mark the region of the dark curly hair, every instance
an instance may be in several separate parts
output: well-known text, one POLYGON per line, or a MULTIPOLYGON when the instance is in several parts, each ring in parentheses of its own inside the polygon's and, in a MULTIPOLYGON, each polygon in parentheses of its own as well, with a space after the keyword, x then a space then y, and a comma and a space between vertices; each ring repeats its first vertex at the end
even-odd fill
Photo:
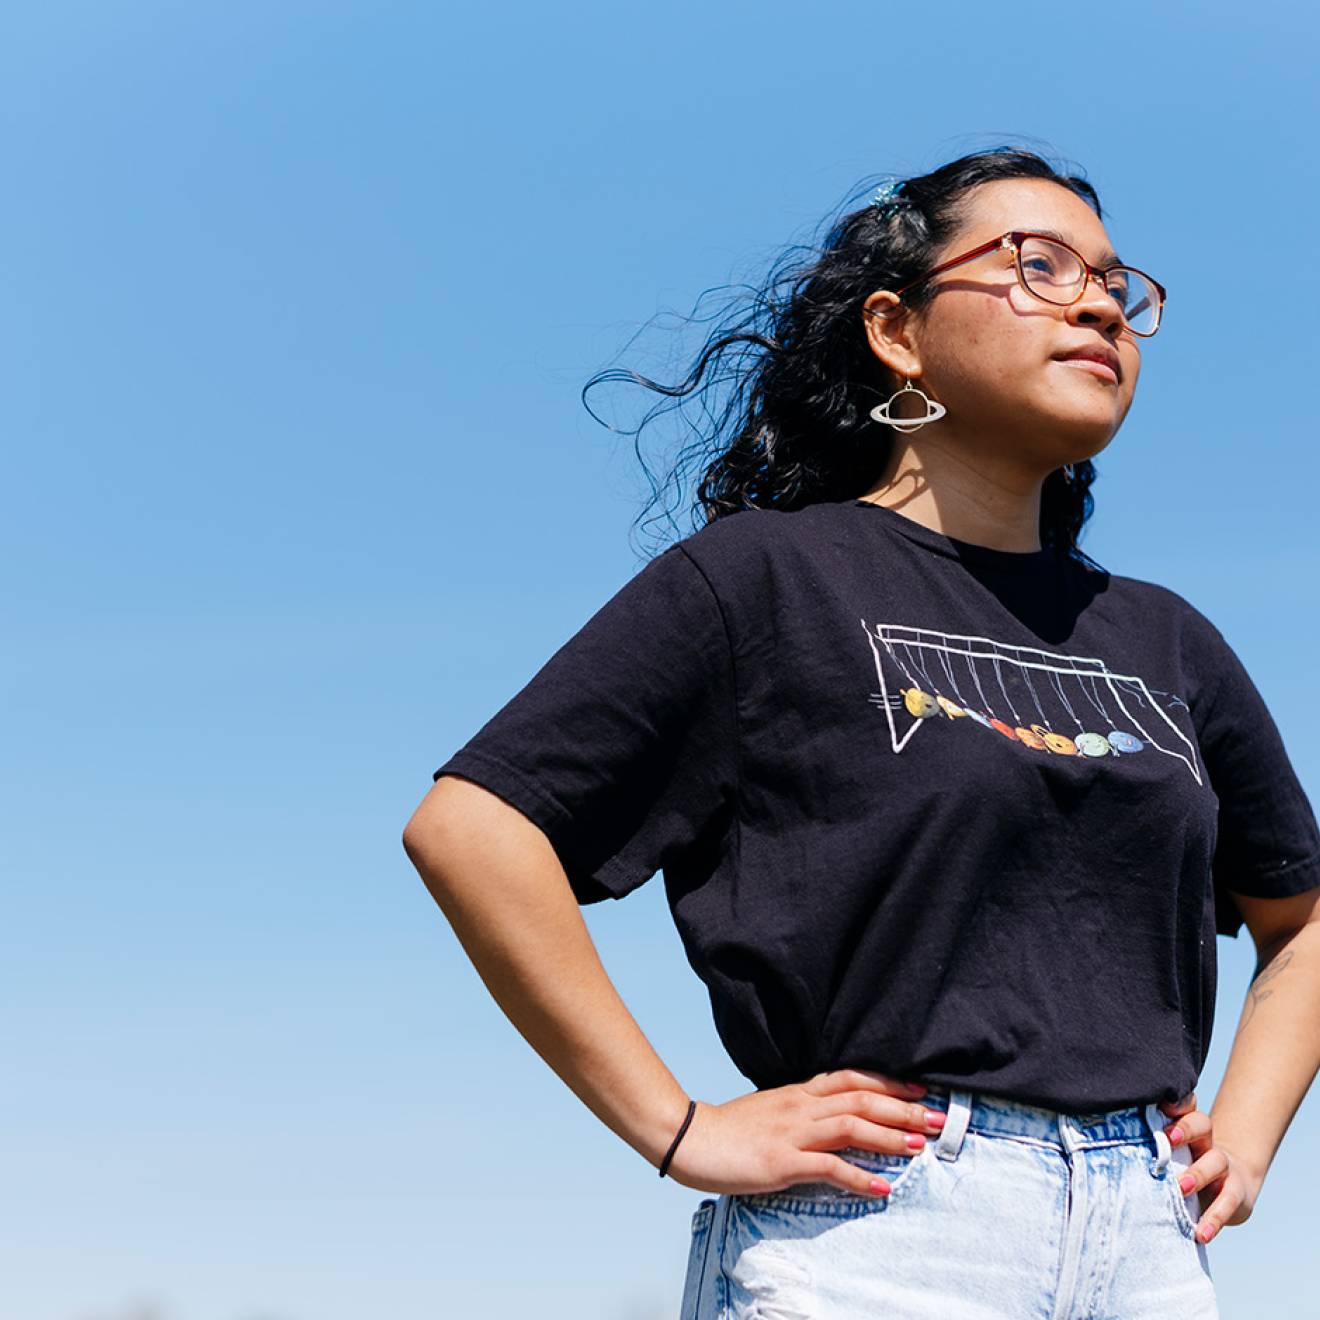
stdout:
MULTIPOLYGON (((582 389, 582 403, 596 420, 608 426, 587 404, 588 391, 608 381, 630 380, 662 395, 633 430, 609 429, 634 436, 636 454, 649 480, 652 474, 637 442, 643 426, 675 408, 695 437, 678 455, 664 484, 681 491, 687 471, 704 463, 693 512, 694 528, 752 507, 785 510, 858 496, 873 484, 889 459, 894 433, 870 420, 869 409, 902 385, 870 349, 863 331, 862 304, 873 290, 898 287, 922 275, 965 218, 965 194, 980 183, 1009 178, 1048 179, 1072 190, 1104 217, 1092 184, 1020 146, 1002 146, 959 157, 930 172, 901 181, 895 203, 857 205, 858 191, 872 192, 875 179, 855 188, 818 243, 792 245, 778 257, 761 287, 726 285, 751 297, 734 296, 722 314, 684 319, 715 322, 685 379, 668 386, 624 367, 597 372, 582 389), (695 403, 701 421, 688 419, 682 409, 695 403)), ((1040 533, 1042 544, 1094 565, 1077 540, 1093 509, 1094 465, 1087 460, 1075 463, 1071 480, 1060 468, 1047 476, 1041 492, 1040 533)), ((904 304, 917 309, 934 297, 929 282, 905 294, 904 304)), ((662 490, 651 479, 652 495, 638 521, 658 500, 662 490)))

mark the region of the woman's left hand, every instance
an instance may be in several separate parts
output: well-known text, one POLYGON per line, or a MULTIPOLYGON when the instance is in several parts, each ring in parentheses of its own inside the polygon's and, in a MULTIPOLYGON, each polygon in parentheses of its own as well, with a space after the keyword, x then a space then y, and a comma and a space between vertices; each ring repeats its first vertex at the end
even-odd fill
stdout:
POLYGON ((1187 1144, 1193 1157, 1179 1178, 1194 1177, 1194 1186, 1186 1187, 1186 1193, 1197 1192, 1202 1213, 1196 1228, 1197 1239, 1206 1244, 1223 1225, 1238 1225, 1249 1220, 1263 1179, 1249 1170, 1242 1159, 1214 1140, 1210 1114, 1197 1110, 1195 1092, 1178 1101, 1160 1103, 1158 1108, 1173 1120, 1164 1129, 1173 1146, 1187 1144))

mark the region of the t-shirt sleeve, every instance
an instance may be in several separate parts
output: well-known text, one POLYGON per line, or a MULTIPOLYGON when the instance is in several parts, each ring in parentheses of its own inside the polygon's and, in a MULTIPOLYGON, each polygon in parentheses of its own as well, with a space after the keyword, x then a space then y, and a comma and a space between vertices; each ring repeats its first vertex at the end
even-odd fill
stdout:
POLYGON ((509 702, 432 775, 454 774, 483 786, 523 813, 548 835, 580 904, 624 897, 661 870, 701 865, 718 856, 734 810, 737 749, 731 650, 719 602, 706 576, 680 543, 658 554, 584 624, 509 702))
POLYGON ((1210 783, 1219 800, 1217 841, 1212 862, 1217 933, 1238 937, 1244 920, 1229 891, 1262 898, 1289 897, 1320 885, 1320 837, 1316 817, 1287 752, 1272 712, 1238 656, 1216 627, 1200 615, 1204 667, 1203 696, 1195 713, 1200 745, 1210 783))

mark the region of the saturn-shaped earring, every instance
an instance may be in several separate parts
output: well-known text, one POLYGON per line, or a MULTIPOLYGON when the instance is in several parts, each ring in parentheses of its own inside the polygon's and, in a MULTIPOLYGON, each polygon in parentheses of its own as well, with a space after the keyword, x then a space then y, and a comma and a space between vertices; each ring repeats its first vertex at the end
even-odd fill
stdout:
POLYGON ((945 415, 947 410, 942 404, 926 395, 923 391, 913 385, 909 376, 903 388, 895 393, 883 404, 871 409, 870 416, 876 421, 888 425, 901 432, 911 432, 928 423, 937 420, 945 415), (910 391, 923 401, 925 408, 925 415, 916 417, 892 417, 889 412, 895 401, 910 391))

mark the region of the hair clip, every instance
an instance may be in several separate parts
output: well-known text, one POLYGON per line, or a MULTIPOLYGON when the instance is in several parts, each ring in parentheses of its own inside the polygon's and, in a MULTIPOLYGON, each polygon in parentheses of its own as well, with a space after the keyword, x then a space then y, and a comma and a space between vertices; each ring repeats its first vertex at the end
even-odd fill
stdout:
POLYGON ((887 215, 893 214, 904 199, 899 195, 903 185, 903 181, 890 181, 880 186, 876 191, 872 199, 872 204, 879 208, 887 215))

